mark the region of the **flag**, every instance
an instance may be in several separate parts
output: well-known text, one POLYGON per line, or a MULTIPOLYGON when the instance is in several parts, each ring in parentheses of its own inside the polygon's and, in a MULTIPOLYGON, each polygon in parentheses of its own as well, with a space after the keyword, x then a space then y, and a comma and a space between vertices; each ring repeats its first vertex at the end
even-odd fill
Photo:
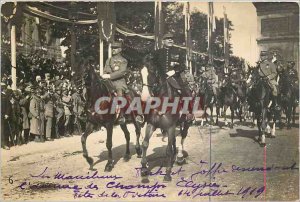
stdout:
POLYGON ((162 20, 164 19, 162 15, 162 2, 160 0, 156 0, 155 3, 155 24, 154 28, 155 36, 155 49, 157 49, 161 48, 162 44, 163 28, 163 24, 162 20))
POLYGON ((191 71, 191 55, 192 49, 191 51, 192 45, 191 35, 190 24, 190 6, 189 2, 185 2, 184 5, 183 10, 183 14, 185 17, 185 32, 186 50, 186 66, 190 68, 191 71))
POLYGON ((208 23, 208 49, 209 63, 213 64, 213 52, 212 48, 213 38, 213 32, 215 31, 216 27, 215 19, 214 14, 213 2, 208 2, 208 19, 207 17, 208 23))
POLYGON ((229 27, 228 20, 226 12, 225 7, 223 7, 224 11, 224 57, 225 65, 224 63, 225 68, 229 66, 229 27))
POLYGON ((97 6, 98 16, 98 20, 99 26, 100 36, 102 40, 106 40, 108 42, 113 42, 116 28, 116 15, 113 2, 98 2, 97 6))
POLYGON ((216 29, 216 22, 214 13, 214 9, 213 2, 209 2, 209 19, 212 26, 211 27, 213 33, 216 29))

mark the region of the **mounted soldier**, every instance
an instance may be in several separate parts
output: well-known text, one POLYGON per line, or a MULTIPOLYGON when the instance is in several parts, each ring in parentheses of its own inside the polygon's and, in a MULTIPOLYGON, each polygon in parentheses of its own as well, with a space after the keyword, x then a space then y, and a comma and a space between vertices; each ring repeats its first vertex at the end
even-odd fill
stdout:
POLYGON ((173 46, 174 44, 173 35, 169 33, 163 36, 163 48, 156 50, 154 53, 153 61, 154 65, 154 74, 158 79, 159 77, 159 84, 163 83, 166 79, 172 76, 173 76, 173 80, 172 78, 171 83, 173 82, 182 87, 182 95, 185 96, 191 96, 191 92, 189 88, 188 87, 188 83, 184 81, 181 73, 184 72, 185 68, 185 54, 177 48, 173 46))
POLYGON ((293 61, 289 61, 287 65, 287 69, 286 70, 292 82, 294 87, 297 87, 299 84, 298 72, 297 71, 295 68, 295 62, 293 61))
MULTIPOLYGON (((167 79, 172 87, 179 90, 181 96, 186 97, 192 97, 192 93, 189 87, 188 81, 184 75, 185 67, 185 53, 181 51, 177 48, 173 46, 174 44, 173 35, 170 33, 168 33, 163 36, 163 48, 159 49, 154 52, 153 59, 153 70, 149 70, 151 74, 148 75, 152 78, 154 78, 150 84, 151 85, 155 84, 155 82, 159 83, 160 85, 164 83, 167 79)), ((187 116, 189 120, 192 120, 192 116, 187 116)))
MULTIPOLYGON (((107 59, 104 69, 104 75, 101 76, 105 79, 109 79, 113 82, 112 83, 115 88, 117 96, 121 97, 125 96, 124 95, 128 90, 124 76, 127 70, 127 66, 128 62, 121 54, 122 50, 122 46, 121 42, 115 42, 111 44, 112 50, 112 57, 107 59)), ((124 111, 121 109, 119 113, 119 120, 118 118, 119 123, 125 123, 124 111)))
MULTIPOLYGON (((218 95, 218 77, 216 73, 215 69, 212 65, 208 65, 204 72, 203 71, 202 77, 206 79, 207 79, 208 84, 212 87, 213 92, 214 96, 213 98, 216 100, 218 95)), ((213 102, 213 101, 214 100, 210 101, 213 102)))
POLYGON ((275 107, 278 107, 277 101, 278 91, 278 83, 276 79, 277 77, 277 69, 275 64, 271 61, 270 60, 267 52, 266 51, 262 51, 260 55, 261 59, 261 63, 259 65, 259 74, 261 77, 265 77, 268 81, 270 87, 272 91, 273 99, 273 103, 275 107))

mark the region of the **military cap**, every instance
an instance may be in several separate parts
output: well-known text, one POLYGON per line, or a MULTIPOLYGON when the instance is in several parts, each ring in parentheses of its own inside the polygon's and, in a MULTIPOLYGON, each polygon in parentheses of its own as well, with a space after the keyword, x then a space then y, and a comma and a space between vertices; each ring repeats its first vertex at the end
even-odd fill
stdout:
POLYGON ((171 39, 169 38, 173 39, 174 38, 173 34, 169 33, 167 33, 163 36, 163 40, 167 39, 171 39))
POLYGON ((260 56, 268 56, 268 52, 266 51, 261 51, 260 54, 260 56))
POLYGON ((122 43, 120 42, 113 42, 111 45, 112 48, 122 48, 122 43))
POLYGON ((294 66, 295 64, 295 62, 293 61, 288 61, 288 64, 294 66))

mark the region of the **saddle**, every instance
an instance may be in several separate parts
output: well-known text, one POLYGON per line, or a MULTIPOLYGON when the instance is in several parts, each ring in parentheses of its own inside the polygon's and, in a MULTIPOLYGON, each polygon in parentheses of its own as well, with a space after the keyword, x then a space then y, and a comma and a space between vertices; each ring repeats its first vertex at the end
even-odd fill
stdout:
POLYGON ((169 77, 167 80, 167 81, 171 87, 172 87, 177 90, 182 90, 182 86, 179 86, 179 85, 175 78, 173 77, 169 77))

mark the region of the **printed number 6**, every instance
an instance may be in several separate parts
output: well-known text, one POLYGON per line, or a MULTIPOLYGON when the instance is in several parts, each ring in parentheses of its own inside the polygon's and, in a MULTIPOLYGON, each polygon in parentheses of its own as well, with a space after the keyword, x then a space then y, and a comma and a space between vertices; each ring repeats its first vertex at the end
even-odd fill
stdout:
POLYGON ((9 183, 12 184, 13 184, 12 176, 10 176, 9 179, 9 183))

